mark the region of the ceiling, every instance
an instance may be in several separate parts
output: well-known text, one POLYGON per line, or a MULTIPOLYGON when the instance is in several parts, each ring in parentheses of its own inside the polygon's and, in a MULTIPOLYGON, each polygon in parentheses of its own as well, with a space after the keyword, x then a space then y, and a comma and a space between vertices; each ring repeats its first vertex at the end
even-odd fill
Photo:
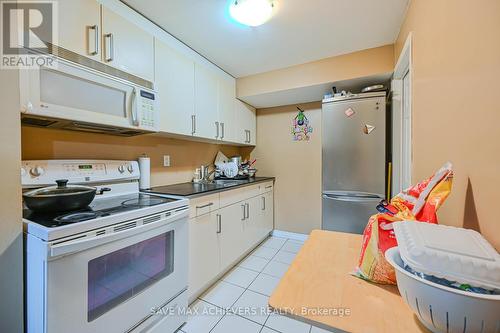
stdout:
POLYGON ((258 27, 246 27, 233 22, 228 15, 228 0, 122 0, 205 57, 235 77, 240 77, 313 61, 324 58, 393 43, 397 37, 409 0, 275 0, 275 14, 271 20, 258 27))

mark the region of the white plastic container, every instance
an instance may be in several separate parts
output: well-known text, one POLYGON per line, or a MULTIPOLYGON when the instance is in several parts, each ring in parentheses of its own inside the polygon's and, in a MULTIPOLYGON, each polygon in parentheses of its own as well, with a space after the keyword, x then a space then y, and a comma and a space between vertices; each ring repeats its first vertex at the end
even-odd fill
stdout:
POLYGON ((404 268, 398 247, 394 247, 386 251, 385 256, 387 260, 395 269, 398 288, 401 295, 425 327, 434 332, 444 333, 465 332, 476 332, 480 333, 493 332, 500 332, 500 295, 486 295, 463 291, 444 286, 428 281, 408 272, 404 268))
POLYGON ((492 290, 500 290, 500 254, 476 231, 455 227, 410 221, 393 223, 401 259, 415 271, 460 283, 492 290))

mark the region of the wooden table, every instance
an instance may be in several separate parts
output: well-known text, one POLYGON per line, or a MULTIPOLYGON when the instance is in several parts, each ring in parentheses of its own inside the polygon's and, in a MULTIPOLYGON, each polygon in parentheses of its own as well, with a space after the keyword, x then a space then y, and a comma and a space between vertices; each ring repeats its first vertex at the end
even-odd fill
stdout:
POLYGON ((352 333, 429 332, 420 322, 400 296, 396 286, 372 284, 350 275, 356 266, 363 236, 345 233, 315 230, 309 237, 268 301, 272 308, 296 319, 327 329, 338 329, 352 333))

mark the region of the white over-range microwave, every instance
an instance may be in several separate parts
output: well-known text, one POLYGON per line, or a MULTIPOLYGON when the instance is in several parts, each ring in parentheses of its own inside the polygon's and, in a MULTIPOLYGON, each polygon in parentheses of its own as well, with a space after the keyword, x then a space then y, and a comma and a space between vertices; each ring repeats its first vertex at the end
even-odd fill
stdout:
POLYGON ((21 115, 23 125, 74 130, 129 136, 158 131, 158 94, 153 90, 135 83, 77 63, 58 58, 57 66, 45 67, 20 71, 21 115))

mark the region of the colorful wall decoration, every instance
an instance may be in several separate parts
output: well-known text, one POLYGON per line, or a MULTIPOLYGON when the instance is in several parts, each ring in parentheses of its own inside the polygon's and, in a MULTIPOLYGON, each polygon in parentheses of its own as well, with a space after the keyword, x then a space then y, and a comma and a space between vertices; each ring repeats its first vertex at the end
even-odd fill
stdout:
POLYGON ((310 136, 313 131, 312 125, 310 127, 309 121, 305 114, 303 110, 298 107, 297 108, 299 111, 297 115, 293 120, 293 125, 291 131, 294 141, 310 141, 310 136))

